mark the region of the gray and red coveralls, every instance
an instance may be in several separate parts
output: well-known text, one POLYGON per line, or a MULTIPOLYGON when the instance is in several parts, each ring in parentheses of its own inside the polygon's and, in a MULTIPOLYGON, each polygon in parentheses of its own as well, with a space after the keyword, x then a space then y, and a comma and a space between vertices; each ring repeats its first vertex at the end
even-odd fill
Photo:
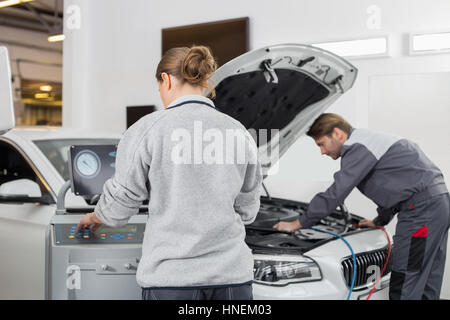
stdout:
POLYGON ((416 144, 406 139, 365 129, 352 129, 348 139, 343 146, 341 154, 341 168, 334 176, 334 183, 324 192, 317 194, 312 200, 305 215, 299 217, 303 228, 309 228, 334 211, 337 206, 342 204, 354 187, 358 188, 361 192, 377 204, 378 215, 374 220, 375 225, 383 226, 389 223, 396 213, 398 217, 392 252, 392 268, 389 293, 390 299, 439 299, 443 279, 448 233, 450 225, 450 197, 441 171, 433 164, 416 144))

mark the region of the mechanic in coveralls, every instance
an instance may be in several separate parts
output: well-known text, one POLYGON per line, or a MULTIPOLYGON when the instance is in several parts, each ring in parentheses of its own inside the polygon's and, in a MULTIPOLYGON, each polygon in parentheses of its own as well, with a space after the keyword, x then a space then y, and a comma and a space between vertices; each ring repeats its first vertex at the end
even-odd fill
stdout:
POLYGON ((443 278, 446 254, 448 231, 450 224, 450 197, 441 172, 427 157, 416 143, 398 137, 365 129, 352 128, 350 124, 339 115, 328 113, 318 117, 309 129, 307 135, 313 138, 322 152, 335 160, 341 157, 341 168, 334 176, 334 182, 327 190, 316 195, 310 203, 306 214, 291 222, 279 222, 273 228, 292 232, 300 228, 309 228, 334 211, 337 206, 343 203, 345 199, 355 187, 378 205, 378 216, 373 220, 365 219, 360 222, 359 227, 371 227, 387 225, 397 213, 398 217, 392 255, 392 269, 389 295, 390 299, 439 299, 443 278))
MULTIPOLYGON (((256 143, 242 124, 227 115, 216 110, 212 101, 201 94, 210 87, 209 80, 216 70, 216 63, 208 47, 194 46, 190 48, 172 48, 165 53, 157 67, 156 74, 160 93, 165 109, 143 117, 126 131, 118 146, 115 175, 105 183, 103 193, 93 213, 86 214, 79 223, 79 228, 91 226, 94 231, 103 223, 113 227, 125 225, 131 216, 137 214, 142 201, 149 199, 149 213, 142 248, 142 255, 136 275, 137 281, 142 289, 142 299, 151 300, 252 300, 253 258, 250 248, 245 243, 245 224, 253 223, 259 210, 262 179, 261 167, 257 159, 256 143), (241 134, 233 136, 244 147, 232 156, 225 155, 228 145, 221 144, 215 158, 206 159, 207 149, 202 150, 203 138, 209 133, 224 138, 230 130, 241 134), (219 153, 226 157, 226 163, 219 153)), ((215 142, 221 141, 218 137, 215 142)))

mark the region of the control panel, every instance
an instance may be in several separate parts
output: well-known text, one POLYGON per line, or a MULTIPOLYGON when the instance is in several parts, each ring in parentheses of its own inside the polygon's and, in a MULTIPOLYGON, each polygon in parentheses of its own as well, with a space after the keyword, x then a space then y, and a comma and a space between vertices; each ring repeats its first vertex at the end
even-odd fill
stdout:
POLYGON ((56 244, 94 244, 92 243, 103 244, 112 243, 117 244, 138 243, 142 243, 145 228, 145 224, 129 224, 123 227, 115 228, 104 226, 93 232, 89 228, 81 229, 78 233, 76 232, 77 224, 54 224, 55 236, 55 240, 56 244))

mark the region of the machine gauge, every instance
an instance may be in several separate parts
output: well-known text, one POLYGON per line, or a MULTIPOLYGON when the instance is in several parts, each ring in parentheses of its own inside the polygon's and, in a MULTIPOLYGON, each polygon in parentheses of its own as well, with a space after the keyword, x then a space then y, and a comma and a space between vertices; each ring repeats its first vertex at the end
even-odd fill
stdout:
POLYGON ((101 163, 99 158, 97 154, 89 150, 81 150, 75 157, 74 161, 75 165, 75 169, 77 173, 85 178, 93 178, 97 176, 100 171, 101 167, 101 163))

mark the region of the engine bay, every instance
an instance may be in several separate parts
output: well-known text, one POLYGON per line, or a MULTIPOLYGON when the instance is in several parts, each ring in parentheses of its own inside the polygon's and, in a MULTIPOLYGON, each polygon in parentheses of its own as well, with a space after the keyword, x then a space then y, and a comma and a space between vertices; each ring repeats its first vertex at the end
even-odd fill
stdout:
MULTIPOLYGON (((293 221, 306 213, 308 207, 308 203, 276 198, 261 197, 261 206, 256 220, 251 224, 246 226, 246 241, 250 248, 255 252, 263 253, 277 251, 280 253, 303 253, 327 242, 335 238, 331 235, 310 229, 300 229, 292 233, 275 229, 272 227, 277 223, 283 221, 288 222, 293 221)), ((357 232, 359 229, 355 226, 362 218, 349 213, 341 207, 330 215, 322 219, 314 228, 338 234, 346 234, 352 232, 357 232)))

